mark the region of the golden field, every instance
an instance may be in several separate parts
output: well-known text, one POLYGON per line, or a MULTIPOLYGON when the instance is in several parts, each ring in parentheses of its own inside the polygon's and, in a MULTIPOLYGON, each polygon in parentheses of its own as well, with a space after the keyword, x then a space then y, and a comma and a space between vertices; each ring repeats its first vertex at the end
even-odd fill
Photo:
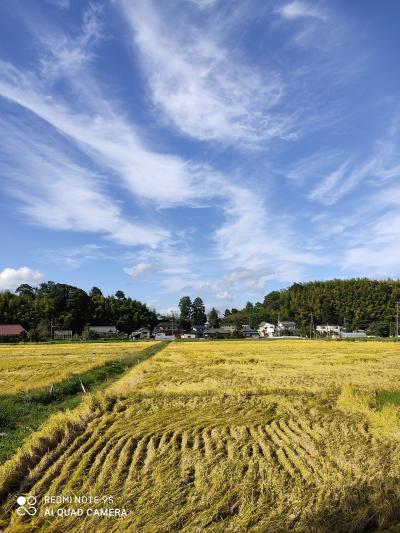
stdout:
POLYGON ((0 345, 0 395, 11 394, 36 388, 47 386, 60 381, 76 373, 85 371, 93 367, 101 365, 107 361, 140 351, 152 344, 146 341, 144 342, 120 343, 90 343, 42 344, 0 345))
POLYGON ((396 395, 399 389, 400 367, 400 350, 397 344, 384 342, 279 341, 224 341, 174 342, 109 387, 107 393, 91 397, 76 410, 54 416, 14 457, 0 468, 0 497, 4 502, 0 523, 7 531, 142 532, 305 532, 400 531, 400 409, 396 402, 378 403, 382 393, 396 395), (44 516, 43 496, 111 495, 114 503, 100 506, 126 509, 127 517, 100 517, 93 513, 93 504, 80 504, 84 515, 57 517, 56 510, 75 506, 54 504, 55 517, 44 516), (34 494, 39 500, 38 514, 34 518, 19 517, 15 511, 16 494, 34 494))
POLYGON ((243 341, 204 341, 175 343, 117 383, 129 387, 131 378, 136 392, 141 391, 147 393, 189 393, 198 394, 208 392, 247 392, 268 393, 272 391, 281 390, 304 392, 317 392, 328 387, 342 385, 347 383, 363 387, 377 387, 388 389, 398 387, 400 375, 400 344, 385 342, 365 342, 286 340, 247 340, 243 341))

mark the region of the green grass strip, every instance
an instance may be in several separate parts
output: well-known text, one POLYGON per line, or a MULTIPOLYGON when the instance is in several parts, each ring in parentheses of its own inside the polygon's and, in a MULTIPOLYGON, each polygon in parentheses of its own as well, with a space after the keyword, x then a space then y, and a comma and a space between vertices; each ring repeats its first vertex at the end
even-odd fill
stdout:
POLYGON ((57 412, 76 407, 84 397, 84 392, 95 392, 105 388, 120 377, 126 371, 156 354, 166 346, 167 342, 160 342, 131 355, 127 355, 119 359, 108 361, 101 365, 79 374, 75 374, 59 382, 54 384, 50 393, 50 387, 34 389, 26 392, 20 392, 14 395, 0 396, 0 465, 13 455, 16 450, 31 433, 37 430, 44 421, 51 415, 57 412))
POLYGON ((400 405, 400 391, 388 391, 380 393, 376 396, 376 404, 378 408, 378 409, 382 409, 385 405, 400 405))

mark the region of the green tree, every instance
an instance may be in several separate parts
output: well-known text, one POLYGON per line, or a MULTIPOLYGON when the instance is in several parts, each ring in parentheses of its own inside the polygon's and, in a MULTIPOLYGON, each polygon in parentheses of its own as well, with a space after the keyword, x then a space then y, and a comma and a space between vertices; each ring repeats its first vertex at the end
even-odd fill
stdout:
POLYGON ((203 301, 200 297, 196 297, 193 302, 192 304, 191 313, 191 320, 193 325, 202 325, 206 323, 207 319, 205 311, 205 307, 203 301))
POLYGON ((123 333, 130 334, 134 331, 136 323, 133 316, 127 314, 122 316, 117 320, 116 327, 118 331, 123 333))
POLYGON ((120 290, 118 290, 117 292, 116 290, 115 297, 119 300, 124 300, 126 298, 124 292, 120 290))
POLYGON ((180 299, 178 306, 180 311, 180 319, 183 320, 190 320, 191 316, 192 306, 191 298, 189 296, 185 296, 180 299))
POLYGON ((34 298, 35 294, 34 289, 28 284, 21 284, 15 291, 16 294, 22 297, 26 296, 34 298))
POLYGON ((90 290, 89 295, 92 298, 101 297, 103 296, 102 291, 97 287, 95 286, 90 290))
POLYGON ((178 306, 180 312, 179 319, 179 323, 182 329, 186 331, 189 331, 191 327, 191 320, 192 304, 190 296, 185 296, 180 299, 178 306))
POLYGON ((386 321, 382 320, 380 321, 376 321, 371 323, 368 329, 367 333, 370 335, 376 336, 385 337, 389 336, 390 332, 390 324, 386 321))
POLYGON ((218 311, 213 307, 209 313, 208 316, 208 321, 209 327, 214 328, 219 328, 221 323, 218 311))

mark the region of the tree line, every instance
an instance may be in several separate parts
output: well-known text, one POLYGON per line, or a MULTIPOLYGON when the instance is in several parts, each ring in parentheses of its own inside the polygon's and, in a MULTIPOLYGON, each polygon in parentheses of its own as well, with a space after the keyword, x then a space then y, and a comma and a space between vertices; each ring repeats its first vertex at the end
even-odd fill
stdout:
POLYGON ((70 285, 57 283, 50 281, 35 287, 25 284, 20 285, 15 292, 6 291, 0 292, 0 324, 21 324, 28 332, 29 340, 44 340, 51 337, 52 329, 66 329, 81 334, 87 324, 94 325, 115 325, 120 332, 129 333, 141 327, 154 327, 158 321, 155 311, 148 308, 145 304, 126 296, 122 291, 117 291, 115 295, 105 296, 99 288, 93 287, 88 294, 82 289, 70 285))
POLYGON ((243 309, 226 309, 221 323, 237 325, 248 324, 252 327, 257 327, 262 320, 275 324, 279 320, 294 320, 297 324, 299 331, 307 335, 311 327, 315 327, 318 324, 329 324, 345 326, 349 331, 364 330, 372 335, 387 336, 394 334, 395 330, 396 308, 396 302, 400 302, 400 281, 391 279, 385 280, 375 280, 365 278, 339 279, 301 283, 295 283, 286 289, 271 292, 267 294, 262 302, 253 303, 248 302, 243 309))
MULTIPOLYGON (((182 329, 188 331, 193 326, 206 324, 213 328, 229 324, 239 328, 245 323, 256 329, 261 321, 275 323, 279 320, 295 320, 300 332, 306 335, 316 324, 330 324, 346 326, 349 331, 360 329, 374 335, 387 336, 395 333, 396 302, 400 302, 400 280, 373 280, 365 278, 344 280, 338 279, 293 284, 289 288, 268 293, 262 302, 248 303, 241 309, 227 309, 221 318, 215 307, 206 315, 203 300, 198 296, 192 301, 188 295, 179 300, 179 323, 182 329)), ((42 340, 50 338, 53 329, 70 329, 75 333, 82 333, 86 325, 114 325, 120 332, 129 333, 141 327, 154 328, 159 321, 156 312, 139 301, 126 296, 121 290, 107 297, 95 286, 88 292, 73 286, 50 281, 34 287, 23 283, 15 292, 6 291, 0 292, 0 324, 20 324, 28 331, 30 340, 42 340)))

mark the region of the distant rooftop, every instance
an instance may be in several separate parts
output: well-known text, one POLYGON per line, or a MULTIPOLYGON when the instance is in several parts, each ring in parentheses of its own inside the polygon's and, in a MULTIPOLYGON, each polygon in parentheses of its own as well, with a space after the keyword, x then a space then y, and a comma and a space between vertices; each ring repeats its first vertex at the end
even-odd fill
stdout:
POLYGON ((18 324, 11 324, 13 325, 7 324, 3 324, 5 325, 0 325, 0 336, 17 336, 25 332, 27 331, 20 325, 18 324))

